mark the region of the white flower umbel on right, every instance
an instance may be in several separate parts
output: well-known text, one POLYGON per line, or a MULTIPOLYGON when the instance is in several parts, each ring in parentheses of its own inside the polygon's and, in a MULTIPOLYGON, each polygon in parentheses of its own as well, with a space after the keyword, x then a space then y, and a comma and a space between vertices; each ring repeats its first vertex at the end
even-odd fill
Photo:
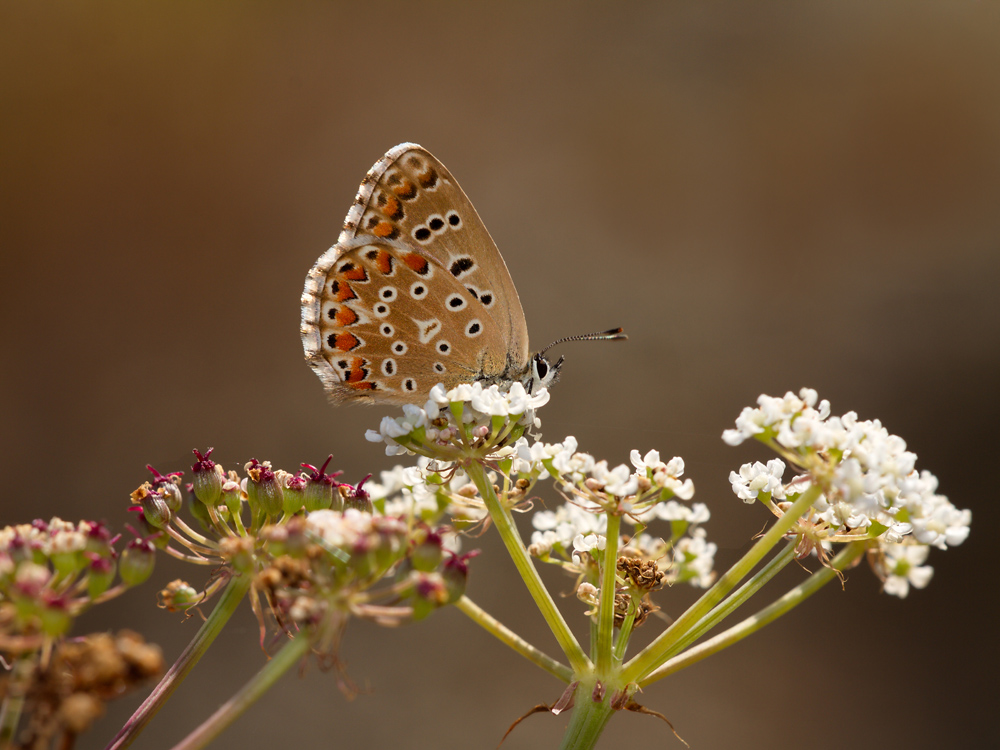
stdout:
POLYGON ((734 446, 751 437, 771 447, 782 457, 766 463, 745 464, 729 476, 735 494, 746 502, 763 501, 778 517, 798 497, 815 485, 821 492, 793 532, 805 535, 814 551, 838 542, 869 540, 882 557, 876 569, 886 583, 885 592, 905 597, 910 585, 920 588, 930 580, 931 568, 923 565, 928 545, 942 549, 962 543, 968 535, 972 512, 956 508, 946 497, 937 493, 938 480, 929 472, 916 470, 916 456, 901 437, 892 434, 877 420, 860 421, 854 412, 831 417, 829 401, 819 401, 816 391, 804 388, 796 395, 790 392, 781 398, 760 395, 757 408, 745 407, 736 422, 736 428, 724 431, 723 440, 734 446), (798 474, 785 484, 783 477, 786 463, 798 474))

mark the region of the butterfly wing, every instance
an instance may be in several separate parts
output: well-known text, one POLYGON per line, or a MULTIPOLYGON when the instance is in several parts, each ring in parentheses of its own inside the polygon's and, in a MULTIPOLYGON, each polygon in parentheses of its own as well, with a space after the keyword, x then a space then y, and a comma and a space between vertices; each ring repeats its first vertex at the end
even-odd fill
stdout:
POLYGON ((505 263, 474 207, 449 171, 427 151, 414 144, 404 143, 392 149, 370 169, 348 214, 337 244, 323 255, 308 275, 302 301, 302 336, 307 358, 335 401, 359 400, 408 402, 414 399, 408 383, 423 393, 437 381, 449 384, 525 370, 528 359, 528 337, 522 308, 505 263), (450 362, 442 361, 442 353, 435 348, 441 340, 448 345, 450 362), (393 348, 399 341, 407 348, 405 364, 393 348), (393 302, 377 296, 385 287, 393 302), (389 312, 380 314, 378 304, 389 312))
POLYGON ((359 236, 327 251, 310 274, 303 300, 303 337, 307 358, 336 404, 349 401, 411 403, 440 381, 449 387, 504 370, 504 335, 477 299, 446 269, 416 249, 398 241, 359 236))

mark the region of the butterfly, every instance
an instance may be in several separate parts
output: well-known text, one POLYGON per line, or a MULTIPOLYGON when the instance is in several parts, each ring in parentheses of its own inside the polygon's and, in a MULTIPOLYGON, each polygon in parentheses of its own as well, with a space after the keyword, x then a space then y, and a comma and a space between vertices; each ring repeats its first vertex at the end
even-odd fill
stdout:
MULTIPOLYGON (((308 273, 302 297, 301 335, 306 359, 323 384, 332 402, 411 403, 441 382, 448 389, 465 382, 507 385, 520 381, 528 391, 555 383, 564 358, 551 362, 544 355, 549 347, 530 355, 525 316, 505 262, 470 200, 444 165, 419 145, 405 142, 391 149, 369 170, 348 213, 337 243, 323 254, 308 273)), ((559 340, 626 338, 620 329, 559 340)))

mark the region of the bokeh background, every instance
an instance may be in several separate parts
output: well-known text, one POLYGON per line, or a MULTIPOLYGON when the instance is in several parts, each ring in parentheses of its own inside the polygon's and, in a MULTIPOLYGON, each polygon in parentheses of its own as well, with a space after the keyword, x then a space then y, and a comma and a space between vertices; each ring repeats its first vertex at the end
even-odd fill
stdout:
MULTIPOLYGON (((536 348, 560 336, 622 325, 628 343, 566 345, 564 378, 541 414, 547 440, 574 434, 584 449, 618 464, 633 447, 682 457, 713 517, 707 528, 722 569, 737 558, 767 519, 733 497, 727 472, 765 452, 724 446, 719 435, 757 395, 815 386, 838 413, 853 409, 904 437, 956 505, 974 509, 973 533, 965 545, 931 557, 936 578, 904 601, 883 595, 867 568, 852 572, 845 592, 833 585, 754 638, 650 688, 639 699, 667 716, 694 748, 986 747, 1000 741, 996 720, 995 524, 1000 325, 1000 6, 985 2, 651 3, 401 3, 124 3, 4 2, 0 7, 0 283, 1 523, 51 516, 104 518, 121 529, 130 491, 144 479, 147 461, 163 471, 189 468, 191 448, 211 446, 229 467, 256 457, 289 468, 333 453, 350 480, 392 464, 362 437, 389 409, 331 408, 300 353, 298 300, 306 270, 332 244, 365 170, 391 146, 406 139, 424 144, 456 174, 498 243, 517 284, 536 348)), ((531 705, 557 699, 561 685, 481 633, 458 612, 444 611, 417 625, 389 631, 359 621, 348 630, 342 657, 363 695, 346 701, 329 673, 290 674, 216 746, 490 748, 531 705)), ((250 611, 240 614, 137 746, 171 747, 263 664, 250 611)), ((198 583, 201 571, 162 561, 152 582, 82 619, 80 630, 134 627, 175 657, 199 624, 154 608, 155 589, 180 575, 198 583)), ((471 597, 544 649, 556 649, 493 534, 485 536, 470 585, 471 597)), ((615 718, 600 746, 681 747, 660 720, 631 714, 615 718)), ((555 747, 566 720, 540 714, 526 721, 505 741, 507 750, 555 747)), ((143 696, 123 698, 78 748, 102 748, 143 696)), ((694 592, 677 590, 658 597, 667 614, 679 612, 694 592)), ((570 598, 565 609, 579 627, 581 607, 570 598)), ((787 569, 786 588, 804 575, 787 569)))

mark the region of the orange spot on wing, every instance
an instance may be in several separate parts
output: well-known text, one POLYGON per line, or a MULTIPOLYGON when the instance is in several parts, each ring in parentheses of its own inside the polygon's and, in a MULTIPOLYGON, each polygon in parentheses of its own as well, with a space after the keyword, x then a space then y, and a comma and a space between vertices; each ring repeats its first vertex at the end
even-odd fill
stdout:
POLYGON ((428 262, 426 258, 416 253, 408 253, 401 258, 407 266, 416 273, 422 275, 426 273, 428 268, 428 262))
POLYGON ((368 277, 367 273, 363 267, 359 266, 356 266, 341 274, 342 278, 354 281, 367 281, 368 277))
POLYGON ((341 351, 349 351, 355 348, 360 344, 360 340, 352 334, 348 333, 341 333, 336 336, 335 343, 335 348, 341 351))
POLYGON ((358 321, 359 317, 356 312, 347 307, 343 307, 338 309, 334 319, 337 324, 344 327, 352 325, 358 321))
POLYGON ((385 195, 386 201, 382 209, 385 215, 391 219, 396 220, 400 219, 403 214, 402 205, 396 197, 385 195))
POLYGON ((397 185, 392 188, 393 193, 403 200, 409 200, 416 196, 417 190, 416 186, 410 181, 406 180, 397 185))
POLYGON ((347 372, 346 383, 353 388, 372 390, 375 388, 375 384, 366 380, 368 374, 368 370, 364 368, 365 360, 360 357, 354 357, 351 361, 351 369, 347 372))
POLYGON ((356 299, 357 297, 350 285, 346 283, 340 283, 337 287, 335 300, 338 302, 342 302, 353 299, 356 299))
POLYGON ((394 228, 393 224, 387 221, 381 221, 373 228, 372 232, 375 236, 382 237, 386 237, 393 233, 394 228))
POLYGON ((387 275, 392 272, 393 257, 387 250, 380 250, 375 260, 375 265, 382 274, 387 275))

